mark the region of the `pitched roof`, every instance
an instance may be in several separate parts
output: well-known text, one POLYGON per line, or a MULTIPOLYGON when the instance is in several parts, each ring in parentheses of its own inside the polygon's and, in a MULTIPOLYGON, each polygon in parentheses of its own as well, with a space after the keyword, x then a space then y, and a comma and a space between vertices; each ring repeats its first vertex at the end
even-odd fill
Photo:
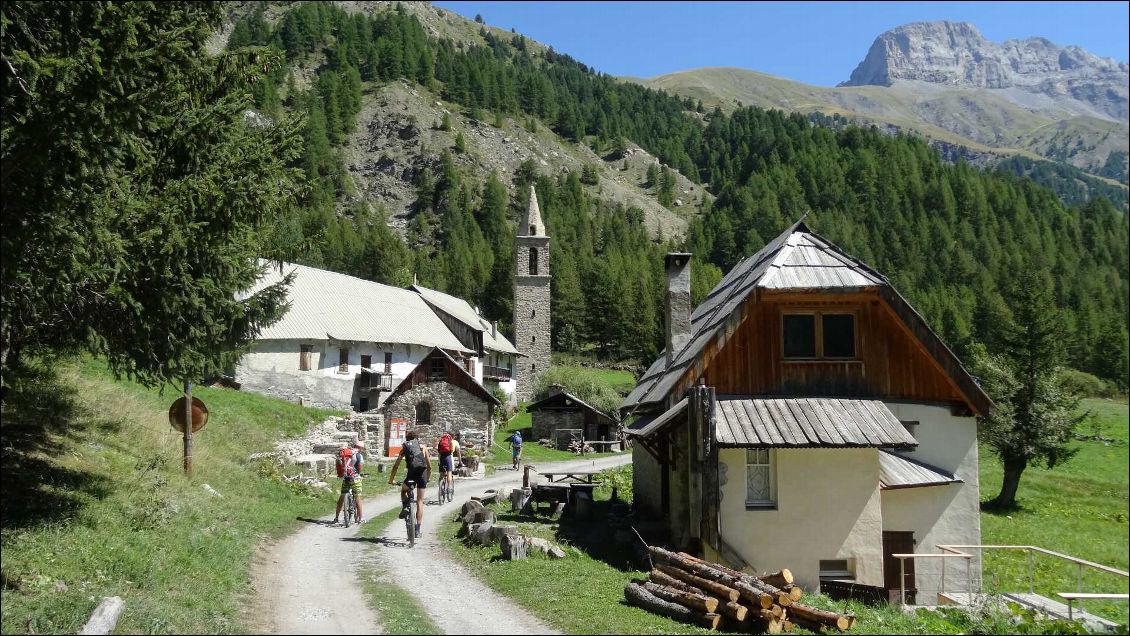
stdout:
POLYGON ((249 292, 253 293, 266 286, 278 282, 292 271, 295 275, 287 294, 289 308, 279 321, 263 329, 256 339, 298 339, 319 340, 332 339, 349 341, 416 344, 466 353, 471 352, 464 347, 420 296, 415 292, 313 267, 284 263, 281 269, 264 263, 266 271, 249 292))
POLYGON ((643 405, 663 403, 687 369, 698 361, 707 344, 714 338, 725 338, 740 319, 742 305, 755 289, 877 289, 955 383, 977 412, 986 413, 992 406, 991 401, 963 367, 958 359, 921 317, 890 285, 885 277, 810 230, 802 218, 753 255, 737 263, 693 312, 691 318, 691 335, 686 345, 676 353, 669 365, 665 351, 659 355, 621 405, 621 409, 635 409, 643 405))
POLYGON ((413 371, 407 374, 385 400, 386 404, 391 402, 402 393, 414 386, 416 378, 416 371, 426 364, 430 364, 429 360, 438 355, 446 359, 448 369, 454 368, 458 377, 457 379, 444 376, 444 381, 464 389, 477 396, 498 406, 502 403, 469 373, 444 350, 436 347, 417 364, 413 371))
POLYGON ((964 482, 960 478, 937 467, 886 451, 882 449, 879 454, 880 466, 880 488, 885 490, 942 485, 964 482))
POLYGON ((498 352, 521 355, 512 343, 500 333, 493 333, 495 329, 491 322, 486 320, 465 300, 445 293, 418 285, 413 285, 409 288, 420 295, 425 301, 473 329, 483 332, 483 348, 498 352))
POLYGON ((881 401, 831 398, 757 398, 720 396, 715 403, 716 441, 723 447, 893 447, 910 448, 918 445, 914 439, 881 401))
POLYGON ((564 391, 552 395, 530 404, 526 408, 527 413, 544 408, 564 408, 578 406, 584 408, 609 421, 616 424, 615 418, 580 399, 568 392, 564 391))

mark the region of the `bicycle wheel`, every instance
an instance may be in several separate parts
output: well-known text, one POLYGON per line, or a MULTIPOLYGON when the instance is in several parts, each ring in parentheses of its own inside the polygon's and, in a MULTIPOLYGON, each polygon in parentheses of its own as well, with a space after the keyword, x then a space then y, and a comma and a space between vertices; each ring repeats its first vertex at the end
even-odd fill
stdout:
POLYGON ((409 545, 409 547, 414 547, 415 541, 415 513, 413 503, 410 499, 409 506, 409 513, 405 518, 406 528, 409 545))
POLYGON ((354 496, 351 491, 347 492, 344 504, 345 508, 344 515, 344 525, 346 528, 350 527, 355 510, 354 496))

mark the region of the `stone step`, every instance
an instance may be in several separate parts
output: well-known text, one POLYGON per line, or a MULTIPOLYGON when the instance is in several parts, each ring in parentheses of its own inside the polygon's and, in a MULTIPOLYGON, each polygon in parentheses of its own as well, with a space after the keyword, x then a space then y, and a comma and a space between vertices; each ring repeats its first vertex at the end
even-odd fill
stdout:
POLYGON ((359 433, 355 431, 342 431, 338 430, 333 435, 333 439, 336 441, 351 443, 357 441, 359 437, 359 433))
POLYGON ((334 442, 330 443, 314 444, 312 451, 315 454, 328 454, 334 456, 336 456, 340 449, 347 446, 347 444, 343 442, 334 442))
POLYGON ((297 457, 294 463, 302 465, 307 469, 313 471, 324 471, 328 470, 334 466, 334 456, 327 454, 310 454, 297 457))

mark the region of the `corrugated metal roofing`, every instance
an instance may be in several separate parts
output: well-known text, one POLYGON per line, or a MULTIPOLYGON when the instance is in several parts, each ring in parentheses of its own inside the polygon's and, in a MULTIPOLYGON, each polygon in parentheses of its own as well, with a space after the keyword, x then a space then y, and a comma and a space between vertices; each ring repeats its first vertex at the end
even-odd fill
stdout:
POLYGON ((773 398, 719 397, 716 402, 716 440, 721 446, 744 447, 913 447, 918 444, 881 401, 829 398, 773 398))
MULTIPOLYGON (((691 319, 691 337, 668 366, 665 351, 654 361, 621 405, 621 410, 634 410, 643 405, 653 408, 664 401, 687 369, 696 363, 709 342, 724 335, 727 325, 735 326, 740 319, 740 307, 757 287, 774 290, 878 287, 894 291, 885 277, 809 230, 802 218, 755 254, 737 263, 693 312, 691 319)), ((992 403, 951 352, 917 313, 912 311, 911 320, 921 323, 924 338, 936 341, 936 355, 950 363, 944 366, 960 377, 954 378, 969 397, 983 409, 992 403)))
POLYGON ((937 467, 886 451, 880 451, 879 455, 880 463, 880 485, 882 489, 893 489, 932 486, 956 483, 964 483, 961 479, 937 467))
POLYGON ((279 321, 259 332, 258 339, 287 339, 324 340, 328 338, 348 341, 414 344, 467 353, 471 352, 463 346, 422 298, 415 292, 317 268, 285 263, 281 269, 271 265, 252 289, 251 293, 283 279, 286 274, 294 272, 294 279, 287 293, 289 308, 279 321))
POLYGON ((425 300, 472 328, 483 332, 483 348, 498 352, 514 354, 520 354, 512 343, 500 333, 492 335, 493 324, 486 320, 465 300, 442 292, 417 285, 413 285, 411 289, 419 293, 425 300))

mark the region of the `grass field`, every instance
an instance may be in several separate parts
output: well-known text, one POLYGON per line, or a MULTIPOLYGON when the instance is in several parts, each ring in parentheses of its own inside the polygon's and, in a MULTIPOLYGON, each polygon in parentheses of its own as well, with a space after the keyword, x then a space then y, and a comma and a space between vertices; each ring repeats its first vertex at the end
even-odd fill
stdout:
MULTIPOLYGON (((982 539, 984 544, 1033 545, 1124 570, 1128 570, 1128 545, 1130 538, 1128 531, 1128 463, 1128 404, 1104 400, 1085 400, 1083 406, 1095 414, 1096 426, 1083 425, 1079 433, 1104 437, 1112 441, 1080 441, 1073 444, 1080 452, 1066 463, 1053 469, 1030 467, 1023 473, 1018 494, 1019 509, 1006 513, 982 512, 982 539)), ((986 589, 1026 591, 1028 587, 1028 557, 1020 552, 988 551, 983 569, 986 589)), ((1035 590, 1054 599, 1055 592, 1076 592, 1078 569, 1073 564, 1045 555, 1036 556, 1035 590)), ((1085 592, 1128 592, 1127 579, 1083 567, 1082 586, 1085 592)), ((981 449, 981 500, 989 500, 999 491, 1002 472, 999 459, 981 449)), ((1123 601, 1084 600, 1085 610, 1116 621, 1127 622, 1127 603, 1123 601)))
MULTIPOLYGON (((580 456, 570 452, 553 449, 542 446, 533 440, 529 439, 529 431, 532 427, 531 413, 525 412, 525 404, 519 405, 519 412, 504 425, 498 428, 495 433, 493 446, 486 460, 490 465, 509 467, 512 461, 512 454, 508 440, 514 431, 524 431, 523 436, 526 440, 523 446, 522 462, 532 464, 578 459, 580 456)), ((599 457, 617 454, 613 452, 608 453, 601 452, 586 454, 586 457, 599 457)))
POLYGON ((181 434, 170 428, 166 413, 178 392, 149 390, 133 383, 114 381, 102 361, 55 367, 55 378, 41 371, 12 384, 3 406, 3 524, 2 529, 3 633, 76 633, 103 596, 121 596, 126 605, 116 631, 123 633, 235 633, 248 631, 256 618, 241 616, 242 605, 250 593, 250 564, 256 544, 263 539, 280 536, 294 528, 297 517, 317 516, 333 510, 335 494, 318 494, 275 478, 273 466, 250 463, 248 454, 269 449, 276 438, 299 434, 329 413, 248 393, 200 387, 193 390, 210 408, 209 425, 194 437, 194 474, 187 478, 181 470, 181 434), (206 483, 223 497, 205 492, 206 483))

